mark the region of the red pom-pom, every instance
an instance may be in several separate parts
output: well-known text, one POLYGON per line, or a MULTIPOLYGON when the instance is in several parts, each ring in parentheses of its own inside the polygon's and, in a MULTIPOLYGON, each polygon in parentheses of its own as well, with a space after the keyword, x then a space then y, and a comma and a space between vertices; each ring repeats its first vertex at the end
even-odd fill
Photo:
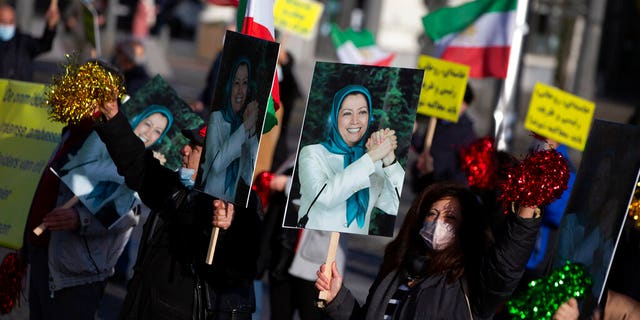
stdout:
POLYGON ((462 168, 466 174, 469 186, 484 189, 494 189, 497 179, 498 167, 497 152, 493 138, 489 137, 484 137, 474 142, 466 148, 460 151, 461 161, 462 168))
POLYGON ((534 152, 526 157, 519 165, 513 167, 507 171, 506 179, 500 183, 499 187, 501 192, 499 198, 507 213, 511 205, 514 202, 521 206, 534 207, 538 207, 546 205, 559 198, 567 187, 570 174, 567 159, 554 149, 547 149, 534 152))
POLYGON ((252 188, 258 195, 261 201, 263 208, 267 208, 270 192, 270 185, 274 175, 272 172, 264 171, 259 174, 255 179, 252 188))
POLYGON ((18 300, 22 285, 22 280, 26 269, 20 260, 19 256, 15 253, 9 253, 4 258, 0 267, 0 314, 7 314, 12 310, 18 300))

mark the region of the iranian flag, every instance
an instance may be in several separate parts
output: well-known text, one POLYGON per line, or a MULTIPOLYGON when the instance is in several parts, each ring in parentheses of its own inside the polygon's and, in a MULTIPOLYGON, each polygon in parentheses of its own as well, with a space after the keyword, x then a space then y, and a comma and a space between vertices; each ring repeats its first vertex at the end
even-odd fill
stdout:
MULTIPOLYGON (((237 18, 237 30, 241 30, 241 33, 265 40, 274 41, 274 31, 273 0, 240 0, 238 5, 237 18)), ((277 73, 274 73, 274 77, 272 86, 271 95, 267 107, 267 113, 263 132, 269 132, 277 123, 276 112, 281 105, 279 91, 279 85, 277 73)))
POLYGON ((476 0, 456 7, 448 7, 437 10, 423 17, 423 25, 427 35, 436 43, 437 49, 436 56, 442 59, 463 64, 470 65, 470 77, 475 78, 491 77, 506 78, 510 48, 515 22, 517 0, 476 0))
POLYGON ((382 50, 376 45, 374 37, 372 33, 366 29, 359 32, 355 31, 350 28, 343 31, 336 25, 332 23, 330 34, 332 41, 336 48, 339 60, 343 63, 382 66, 389 66, 394 58, 395 54, 382 50))

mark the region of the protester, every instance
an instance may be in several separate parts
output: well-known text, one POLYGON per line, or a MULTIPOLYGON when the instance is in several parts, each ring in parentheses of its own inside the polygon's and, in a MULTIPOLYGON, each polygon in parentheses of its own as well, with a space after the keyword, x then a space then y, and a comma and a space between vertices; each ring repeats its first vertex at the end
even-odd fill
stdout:
POLYGON ((368 89, 359 85, 348 85, 337 91, 333 98, 329 120, 329 132, 324 142, 305 146, 300 150, 299 163, 300 195, 299 226, 319 230, 369 234, 370 217, 374 207, 390 215, 396 215, 405 171, 394 156, 397 145, 395 131, 385 128, 369 134, 373 120, 371 97, 368 89))
POLYGON ((317 273, 316 288, 327 292, 325 312, 333 319, 456 319, 491 318, 499 306, 514 290, 521 276, 534 244, 536 234, 540 225, 539 212, 536 208, 520 207, 517 212, 508 214, 506 235, 491 243, 492 238, 484 221, 485 211, 479 204, 475 195, 465 187, 455 184, 441 183, 430 186, 418 196, 409 210, 397 237, 387 246, 382 266, 371 288, 365 305, 361 307, 347 288, 342 286, 343 280, 335 265, 329 266, 323 265, 317 273), (328 266, 332 268, 331 279, 323 273, 328 266))
POLYGON ((57 6, 50 6, 45 15, 46 23, 43 35, 39 38, 35 38, 16 29, 15 12, 14 8, 5 2, 0 3, 0 78, 5 78, 26 81, 32 81, 33 75, 33 61, 35 57, 50 50, 56 33, 56 28, 57 24, 60 19, 60 14, 57 6))
POLYGON ((437 120, 432 142, 430 150, 424 145, 426 133, 422 134, 415 134, 412 138, 412 146, 419 155, 412 169, 412 184, 414 192, 417 194, 429 185, 436 182, 447 181, 456 181, 462 183, 467 183, 467 179, 462 169, 459 154, 460 150, 476 140, 476 136, 471 118, 466 111, 472 103, 474 98, 473 88, 468 84, 460 108, 460 113, 458 121, 456 123, 441 119, 437 120))
POLYGON ((141 41, 134 39, 126 39, 120 41, 116 46, 114 59, 116 64, 124 74, 125 87, 127 88, 127 94, 133 95, 150 80, 150 78, 144 65, 145 55, 145 49, 143 44, 141 41))
MULTIPOLYGON (((64 129, 61 142, 49 163, 45 168, 34 195, 29 214, 25 232, 25 245, 22 251, 23 256, 28 258, 30 265, 29 298, 29 312, 31 319, 93 319, 104 292, 107 278, 113 275, 116 262, 122 251, 132 229, 138 218, 135 210, 128 211, 115 223, 108 228, 104 225, 80 202, 68 208, 62 206, 75 196, 50 169, 54 165, 73 150, 79 149, 93 130, 93 119, 85 119, 77 124, 70 124, 64 129), (32 230, 42 223, 48 230, 38 237, 32 230)), ((114 76, 118 72, 105 65, 98 64, 114 76)), ((129 132, 131 127, 127 124, 129 132)))
POLYGON ((116 103, 112 102, 99 106, 106 120, 96 128, 129 187, 139 192, 142 200, 152 211, 148 221, 145 225, 139 253, 134 271, 120 315, 120 319, 250 319, 255 307, 253 280, 255 276, 258 244, 260 207, 254 195, 248 209, 229 204, 192 189, 200 160, 206 129, 182 132, 191 142, 182 149, 183 167, 176 173, 161 165, 149 151, 145 152, 142 142, 128 127, 128 120, 118 109, 116 103), (205 259, 211 233, 211 224, 221 229, 212 265, 205 265, 205 259))
POLYGON ((567 188, 563 193, 561 197, 543 208, 545 213, 542 218, 542 224, 536 240, 536 244, 527 264, 520 287, 524 287, 530 281, 542 277, 552 269, 552 262, 556 253, 554 249, 558 238, 559 227, 572 191, 576 176, 576 171, 570 161, 567 147, 549 139, 548 138, 543 147, 554 148, 568 160, 570 165, 570 176, 567 188))
MULTIPOLYGON (((293 320, 296 312, 301 320, 311 320, 324 318, 323 312, 315 306, 319 291, 315 288, 315 271, 325 261, 332 232, 307 229, 301 230, 281 227, 287 205, 295 157, 290 157, 274 172, 270 184, 270 193, 261 242, 259 270, 263 272, 268 272, 270 319, 293 320)), ((344 272, 346 266, 347 238, 341 237, 335 258, 340 272, 344 272)), ((295 212, 297 206, 290 204, 287 210, 295 212)))

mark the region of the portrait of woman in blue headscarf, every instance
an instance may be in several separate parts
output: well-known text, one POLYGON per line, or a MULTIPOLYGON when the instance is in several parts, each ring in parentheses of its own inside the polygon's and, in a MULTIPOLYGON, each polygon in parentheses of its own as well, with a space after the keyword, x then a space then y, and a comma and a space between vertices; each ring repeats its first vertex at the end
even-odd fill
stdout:
POLYGON ((205 147, 205 154, 202 166, 202 177, 204 192, 228 201, 236 201, 236 192, 240 183, 248 188, 252 179, 254 164, 256 160, 258 145, 257 119, 259 115, 258 102, 251 99, 251 64, 248 59, 243 57, 236 60, 232 69, 231 76, 225 86, 225 96, 224 104, 219 110, 212 112, 209 119, 205 147))
MULTIPOLYGON (((92 132, 75 154, 69 156, 68 162, 64 163, 57 172, 61 179, 92 213, 107 226, 115 219, 126 214, 137 203, 138 198, 134 191, 128 188, 124 183, 124 178, 118 174, 115 166, 106 148, 105 144, 101 141, 96 132, 92 132), (118 215, 113 215, 112 208, 116 211, 118 215)), ((150 148, 160 143, 173 123, 173 115, 166 107, 158 105, 150 105, 131 120, 132 129, 144 144, 146 148, 150 148)), ((162 162, 165 157, 161 154, 153 154, 162 162)))
POLYGON ((385 128, 372 132, 373 116, 371 95, 368 89, 359 85, 347 85, 336 92, 333 98, 329 120, 329 131, 324 141, 302 147, 299 156, 300 208, 298 212, 299 225, 311 229, 362 234, 368 234, 371 214, 374 206, 389 215, 397 215, 404 174, 404 170, 396 159, 397 138, 393 129, 385 128))

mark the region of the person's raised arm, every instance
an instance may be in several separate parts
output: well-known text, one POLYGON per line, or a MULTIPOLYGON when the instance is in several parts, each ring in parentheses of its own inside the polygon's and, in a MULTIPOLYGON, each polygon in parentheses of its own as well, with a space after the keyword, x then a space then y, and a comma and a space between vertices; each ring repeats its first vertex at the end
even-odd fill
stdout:
POLYGON ((47 28, 50 30, 54 30, 60 20, 60 14, 59 9, 57 4, 55 5, 50 5, 48 9, 45 14, 46 24, 47 22, 47 28))
POLYGON ((152 152, 146 152, 144 144, 134 133, 125 115, 118 111, 118 105, 115 99, 97 107, 106 120, 98 124, 95 129, 100 138, 105 144, 110 156, 117 168, 119 174, 125 178, 125 182, 129 188, 139 193, 143 202, 152 209, 157 209, 164 205, 164 201, 170 197, 181 187, 178 174, 162 166, 158 160, 154 158, 152 152))

